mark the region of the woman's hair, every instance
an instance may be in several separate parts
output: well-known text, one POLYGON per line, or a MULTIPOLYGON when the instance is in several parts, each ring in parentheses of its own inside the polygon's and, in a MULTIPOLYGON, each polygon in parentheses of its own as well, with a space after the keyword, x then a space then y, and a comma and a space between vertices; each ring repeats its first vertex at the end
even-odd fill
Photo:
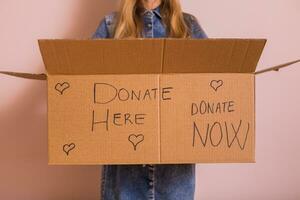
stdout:
MULTIPOLYGON (((114 38, 137 38, 141 37, 141 35, 143 28, 143 20, 141 14, 140 15, 142 8, 142 4, 141 0, 122 0, 121 2, 120 9, 118 14, 117 21, 114 33, 114 38)), ((169 37, 178 38, 184 38, 189 37, 189 33, 188 28, 184 20, 179 0, 161 0, 160 11, 164 25, 166 26, 166 32, 169 37)))

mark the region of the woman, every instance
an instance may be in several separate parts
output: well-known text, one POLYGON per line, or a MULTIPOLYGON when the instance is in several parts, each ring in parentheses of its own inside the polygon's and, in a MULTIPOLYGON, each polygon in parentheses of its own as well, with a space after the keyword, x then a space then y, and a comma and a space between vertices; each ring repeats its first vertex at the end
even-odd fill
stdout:
MULTIPOLYGON (((166 37, 179 38, 207 38, 205 33, 194 16, 190 14, 182 12, 178 0, 122 0, 121 7, 119 12, 115 12, 105 16, 93 36, 93 38, 142 38, 162 38, 166 37)), ((124 165, 104 166, 103 170, 102 193, 102 200, 144 200, 148 199, 165 200, 190 200, 194 199, 195 183, 195 164, 186 164, 184 165, 124 165)))

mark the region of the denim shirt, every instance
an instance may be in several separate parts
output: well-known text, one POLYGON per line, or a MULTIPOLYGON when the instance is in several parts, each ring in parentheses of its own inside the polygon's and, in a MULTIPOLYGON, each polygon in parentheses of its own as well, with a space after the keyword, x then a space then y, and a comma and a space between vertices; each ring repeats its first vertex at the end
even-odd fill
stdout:
MULTIPOLYGON (((166 29, 162 21, 162 18, 160 12, 160 6, 149 10, 145 9, 143 13, 142 13, 144 24, 142 35, 145 38, 163 38, 167 37, 166 33, 166 29)), ((116 18, 117 12, 112 12, 104 17, 101 21, 96 31, 92 37, 93 39, 100 38, 113 38, 113 34, 116 23, 116 18)), ((191 14, 183 12, 183 16, 186 23, 189 29, 192 38, 207 38, 206 34, 198 22, 197 18, 191 14)))
MULTIPOLYGON (((104 165, 102 173, 102 179, 101 194, 102 200, 149 200, 147 199, 165 200, 169 199, 176 200, 193 200, 195 191, 195 164, 176 164, 172 165, 104 165)), ((151 10, 145 10, 143 13, 144 26, 142 32, 142 37, 149 38, 167 38, 166 29, 162 22, 162 18, 160 14, 160 8, 158 7, 151 10)), ((114 29, 116 25, 116 11, 105 16, 101 21, 97 29, 92 38, 113 38, 114 29)), ((192 38, 207 38, 207 36, 199 24, 197 19, 192 15, 187 13, 183 13, 184 19, 189 29, 192 38)))

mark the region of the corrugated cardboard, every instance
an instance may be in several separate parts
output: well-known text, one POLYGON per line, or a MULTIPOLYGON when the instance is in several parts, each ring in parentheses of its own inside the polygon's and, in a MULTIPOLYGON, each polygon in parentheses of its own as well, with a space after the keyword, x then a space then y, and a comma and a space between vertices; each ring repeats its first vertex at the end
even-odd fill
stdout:
POLYGON ((141 40, 40 40, 39 43, 48 74, 48 105, 49 163, 54 164, 134 164, 157 163, 244 162, 255 162, 255 152, 254 73, 257 64, 266 40, 225 39, 205 40, 159 39, 143 39, 141 40))
POLYGON ((161 83, 173 87, 172 101, 162 101, 160 113, 161 117, 161 161, 167 163, 227 162, 254 162, 255 137, 254 94, 254 76, 250 74, 221 74, 186 74, 166 75, 161 77, 161 83))
POLYGON ((300 61, 298 60, 255 72, 256 67, 266 41, 262 39, 142 39, 119 40, 104 39, 100 40, 38 40, 46 69, 48 74, 35 74, 8 72, 0 72, 8 75, 41 80, 48 79, 48 132, 49 164, 143 164, 184 163, 255 162, 255 75, 273 70, 277 71, 282 68, 300 61))

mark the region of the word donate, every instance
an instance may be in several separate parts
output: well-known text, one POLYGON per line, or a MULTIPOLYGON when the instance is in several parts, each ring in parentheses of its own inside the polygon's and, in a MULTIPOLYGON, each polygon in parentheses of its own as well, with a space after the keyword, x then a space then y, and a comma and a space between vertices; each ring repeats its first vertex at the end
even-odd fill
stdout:
POLYGON ((153 100, 157 100, 160 96, 161 100, 171 100, 170 94, 173 88, 171 87, 164 87, 159 90, 159 88, 153 88, 141 90, 137 90, 122 88, 117 88, 113 85, 106 83, 95 83, 94 86, 94 103, 97 104, 107 104, 115 100, 122 101, 138 101, 153 100))

